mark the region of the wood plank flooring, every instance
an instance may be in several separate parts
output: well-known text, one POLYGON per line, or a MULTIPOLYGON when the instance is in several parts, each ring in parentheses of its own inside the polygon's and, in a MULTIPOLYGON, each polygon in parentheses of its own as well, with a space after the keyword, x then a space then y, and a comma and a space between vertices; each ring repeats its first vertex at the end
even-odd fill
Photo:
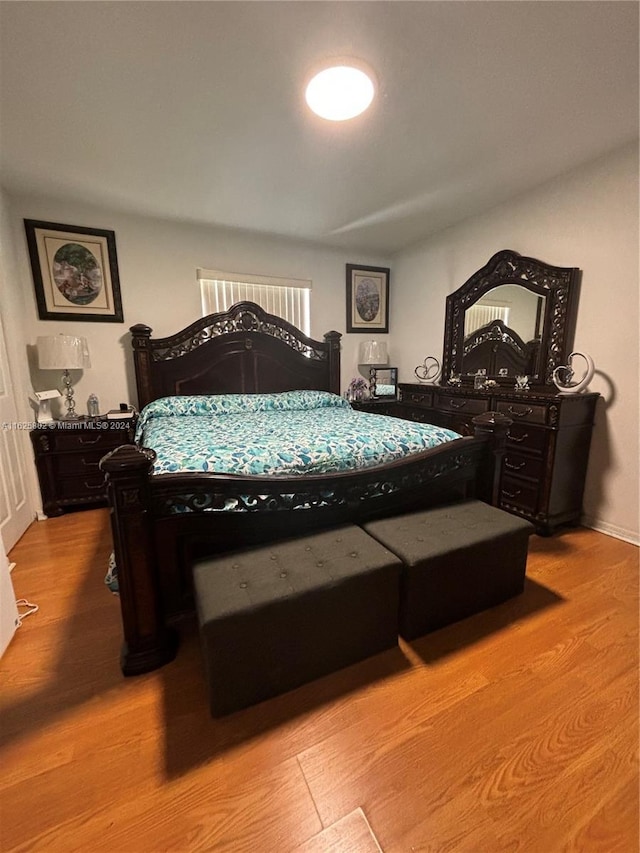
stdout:
POLYGON ((531 537, 525 594, 498 607, 222 720, 209 717, 196 632, 187 624, 177 660, 157 672, 125 680, 119 672, 119 602, 103 584, 111 544, 107 510, 93 510, 33 524, 11 553, 15 594, 38 604, 39 612, 26 618, 0 662, 0 851, 143 853, 209 851, 232 853, 371 853, 379 849, 387 853, 498 853, 502 851, 637 853, 638 844, 638 548, 581 527, 547 538, 531 537))

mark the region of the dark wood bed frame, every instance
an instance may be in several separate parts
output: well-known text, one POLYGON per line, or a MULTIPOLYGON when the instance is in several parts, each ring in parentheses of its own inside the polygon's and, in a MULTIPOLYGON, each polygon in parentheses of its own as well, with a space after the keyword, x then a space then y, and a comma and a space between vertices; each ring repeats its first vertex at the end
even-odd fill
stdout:
MULTIPOLYGON (((449 502, 472 494, 494 503, 496 496, 496 477, 510 420, 493 412, 476 419, 476 436, 462 438, 403 460, 359 471, 303 477, 251 477, 205 473, 151 475, 155 452, 133 444, 117 448, 102 459, 101 466, 107 477, 124 634, 121 664, 124 675, 135 675, 154 669, 172 659, 177 647, 176 622, 192 609, 190 572, 193 557, 343 523, 363 521, 412 508, 449 502), (231 501, 235 510, 222 510, 231 501)), ((139 408, 162 396, 213 393, 261 393, 314 388, 340 394, 340 333, 331 330, 322 341, 312 340, 290 324, 245 301, 224 312, 205 317, 171 337, 153 339, 148 325, 131 326, 139 408)))

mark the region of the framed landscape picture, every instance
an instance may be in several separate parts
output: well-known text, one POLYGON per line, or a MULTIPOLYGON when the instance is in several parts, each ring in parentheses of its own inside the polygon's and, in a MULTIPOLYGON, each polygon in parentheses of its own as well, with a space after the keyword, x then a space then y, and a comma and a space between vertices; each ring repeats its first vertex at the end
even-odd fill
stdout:
POLYGON ((124 322, 123 317, 114 231, 104 230, 24 219, 25 228, 39 316, 40 320, 68 320, 106 322, 124 322))
POLYGON ((346 264, 347 313, 347 333, 360 332, 367 333, 374 331, 385 333, 389 332, 389 287, 390 269, 352 264, 346 264))

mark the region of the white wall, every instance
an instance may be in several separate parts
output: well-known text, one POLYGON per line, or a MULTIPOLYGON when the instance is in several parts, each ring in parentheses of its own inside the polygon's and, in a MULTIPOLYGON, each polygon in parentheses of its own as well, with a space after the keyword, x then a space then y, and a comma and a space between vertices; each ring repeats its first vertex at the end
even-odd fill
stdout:
MULTIPOLYGON (((10 383, 14 391, 16 410, 18 420, 26 423, 34 421, 34 413, 28 401, 28 396, 32 392, 27 362, 25 356, 26 322, 29 300, 25 295, 25 289, 18 270, 8 198, 0 188, 0 308, 9 364, 10 383)), ((26 477, 26 487, 29 504, 34 514, 41 509, 39 489, 33 461, 33 455, 27 431, 18 431, 18 452, 22 452, 26 477)))
MULTIPOLYGON (((311 336, 319 338, 332 328, 346 334, 345 264, 354 263, 389 266, 389 259, 383 256, 333 250, 306 243, 259 235, 239 230, 214 228, 131 215, 88 206, 66 200, 14 195, 10 200, 17 260, 16 286, 24 302, 23 334, 26 344, 30 344, 31 376, 36 390, 59 386, 59 377, 37 370, 32 349, 38 336, 63 332, 85 335, 89 343, 92 367, 82 372, 73 370, 78 414, 85 414, 88 393, 96 392, 102 410, 116 407, 119 402, 136 399, 128 330, 131 325, 142 322, 152 327, 155 336, 163 336, 178 331, 201 315, 196 273, 198 267, 313 280, 311 336), (23 218, 115 230, 124 319, 124 324, 44 321, 38 319, 23 225, 23 218)), ((357 346, 363 336, 354 334, 343 337, 342 362, 342 388, 346 388, 357 367, 357 346)))
POLYGON ((446 296, 460 286, 496 252, 507 248, 558 266, 576 266, 583 269, 574 349, 587 351, 595 360, 597 373, 589 389, 602 395, 596 418, 584 502, 585 524, 639 542, 638 354, 639 316, 638 233, 638 147, 627 147, 510 202, 450 228, 399 254, 393 261, 392 322, 389 347, 398 366, 401 381, 415 381, 413 370, 429 354, 441 358, 446 296))

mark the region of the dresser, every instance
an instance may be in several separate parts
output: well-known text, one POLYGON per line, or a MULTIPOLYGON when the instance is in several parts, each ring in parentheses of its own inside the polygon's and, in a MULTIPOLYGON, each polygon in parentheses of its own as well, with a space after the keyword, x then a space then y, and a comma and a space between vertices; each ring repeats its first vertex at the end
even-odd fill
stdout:
POLYGON ((474 431, 472 419, 483 412, 496 411, 512 419, 500 472, 499 507, 534 522, 539 533, 548 534, 562 524, 578 522, 582 511, 582 501, 593 425, 598 394, 590 393, 562 395, 548 390, 517 392, 501 388, 481 392, 468 387, 455 387, 401 383, 399 387, 399 399, 393 410, 386 413, 407 419, 450 428, 464 435, 472 435, 474 431))
POLYGON ((53 516, 85 507, 106 504, 107 498, 104 475, 99 468, 99 461, 104 455, 120 445, 133 443, 135 427, 133 419, 84 418, 77 421, 56 421, 36 427, 30 434, 33 447, 44 512, 48 516, 53 516))

